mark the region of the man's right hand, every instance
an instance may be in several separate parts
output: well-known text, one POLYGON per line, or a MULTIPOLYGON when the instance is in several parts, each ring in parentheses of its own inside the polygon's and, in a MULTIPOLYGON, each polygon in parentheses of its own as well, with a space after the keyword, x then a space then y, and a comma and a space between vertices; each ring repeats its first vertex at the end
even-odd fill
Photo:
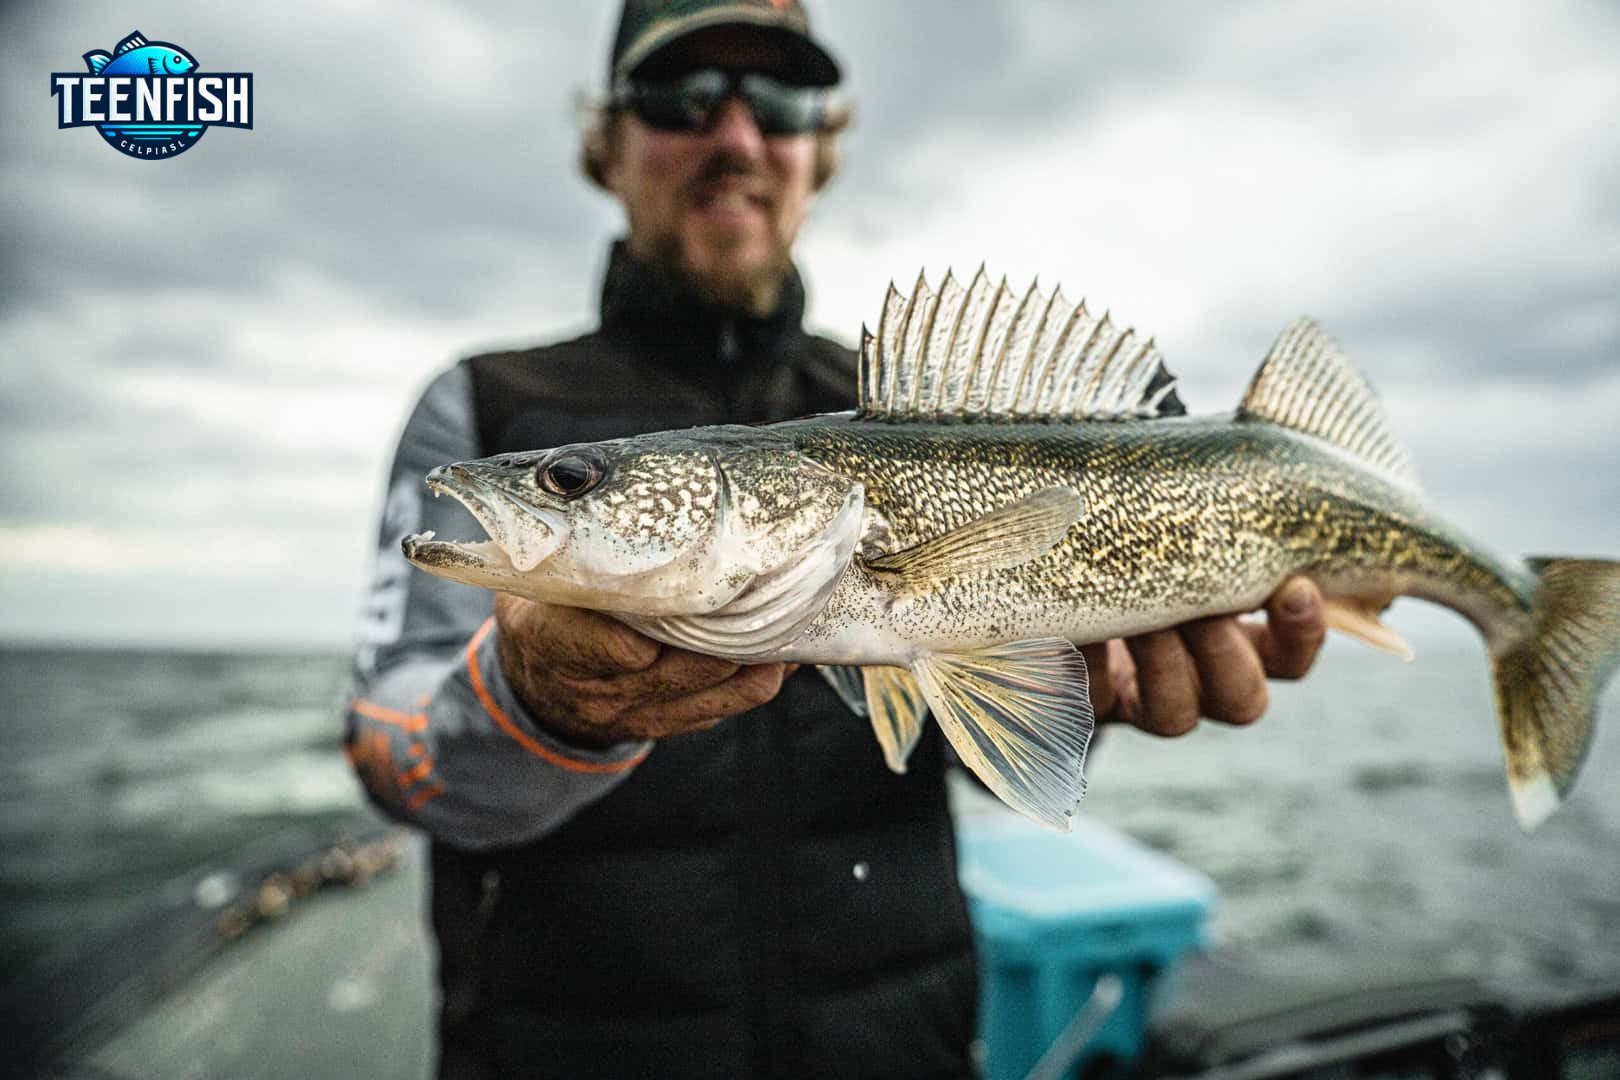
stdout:
POLYGON ((495 595, 495 610, 501 666, 508 683, 539 725, 574 745, 596 749, 629 740, 657 739, 712 727, 723 719, 766 703, 778 693, 784 676, 797 666, 774 663, 745 666, 661 644, 600 613, 533 602, 506 594, 495 595))

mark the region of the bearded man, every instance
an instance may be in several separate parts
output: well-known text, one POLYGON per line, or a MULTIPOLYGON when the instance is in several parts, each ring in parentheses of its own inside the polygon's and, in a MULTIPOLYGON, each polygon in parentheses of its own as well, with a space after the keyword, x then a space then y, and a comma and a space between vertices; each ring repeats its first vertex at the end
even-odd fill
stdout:
MULTIPOLYGON (((790 252, 815 195, 834 174, 847 110, 838 93, 841 72, 793 0, 627 0, 613 46, 604 106, 584 133, 583 171, 624 206, 627 236, 612 247, 596 331, 558 345, 468 358, 430 384, 406 426, 394 461, 348 727, 348 749, 375 802, 432 836, 432 916, 439 949, 441 1076, 970 1076, 977 976, 946 798, 947 748, 931 725, 901 776, 888 771, 870 730, 815 673, 777 664, 744 666, 662 645, 598 614, 499 596, 412 572, 398 551, 403 536, 427 530, 466 536, 473 522, 452 500, 424 501, 422 476, 446 462, 686 426, 770 421, 853 406, 855 359, 846 347, 803 331, 804 290, 790 252)), ((1303 675, 1323 636, 1319 596, 1302 581, 1275 596, 1263 628, 1221 618, 1090 650, 1096 714, 1172 735, 1207 717, 1245 724, 1265 709, 1265 677, 1303 675)))

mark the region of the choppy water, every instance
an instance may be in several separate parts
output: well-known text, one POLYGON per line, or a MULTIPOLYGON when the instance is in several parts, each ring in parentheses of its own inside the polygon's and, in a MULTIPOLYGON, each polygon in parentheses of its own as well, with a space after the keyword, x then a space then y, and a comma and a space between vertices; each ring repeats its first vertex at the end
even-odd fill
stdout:
POLYGON ((1532 836, 1517 827, 1506 791, 1483 650, 1423 656, 1411 664, 1335 641, 1304 683, 1273 686, 1271 713, 1251 730, 1206 725, 1184 740, 1151 740, 1132 732, 1109 732, 1094 761, 1088 811, 1209 874, 1222 887, 1222 907, 1213 923, 1217 939, 1286 969, 1373 951, 1400 958, 1403 964, 1515 981, 1559 983, 1572 977, 1620 978, 1620 685, 1609 688, 1598 735, 1569 802, 1532 836))
MULTIPOLYGON (((1610 690, 1608 716, 1572 801, 1533 837, 1520 833, 1506 799, 1482 654, 1430 655, 1411 665, 1348 646, 1331 648, 1305 684, 1275 687, 1272 713, 1254 730, 1205 728, 1172 742, 1110 730, 1094 758, 1086 810, 1211 875, 1225 894, 1213 928, 1217 938, 1289 967, 1379 944, 1411 960, 1514 979, 1620 974, 1620 694, 1610 690)), ((0 964, 6 969, 137 907, 162 883, 290 824, 339 825, 361 813, 362 799, 339 754, 336 718, 347 666, 341 657, 270 657, 0 650, 0 676, 7 702, 0 757, 0 964)))
POLYGON ((37 957, 79 934, 137 909, 162 884, 293 824, 343 823, 360 813, 362 798, 340 755, 337 718, 348 666, 342 657, 0 650, 0 684, 6 692, 0 732, 0 971, 37 957))

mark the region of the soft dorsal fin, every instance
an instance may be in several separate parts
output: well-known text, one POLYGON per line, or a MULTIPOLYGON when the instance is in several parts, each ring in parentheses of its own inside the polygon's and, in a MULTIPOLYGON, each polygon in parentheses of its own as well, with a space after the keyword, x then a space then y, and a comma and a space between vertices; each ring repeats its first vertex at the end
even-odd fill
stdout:
POLYGON ((1090 420, 1142 418, 1183 413, 1175 383, 1152 340, 1141 341, 1132 329, 1118 329, 1107 313, 1094 318, 1083 301, 1071 304, 1058 288, 1045 294, 1036 282, 1019 297, 1002 281, 993 287, 982 266, 965 289, 949 271, 936 294, 921 274, 908 297, 890 285, 876 336, 863 329, 858 417, 881 420, 1090 420))
POLYGON ((120 55, 137 48, 146 46, 148 42, 139 31, 133 31, 117 45, 115 52, 120 55))
POLYGON ((1375 391, 1339 350, 1335 343, 1309 318, 1299 318, 1281 334, 1252 381, 1238 409, 1238 419, 1274 423, 1331 442, 1384 472, 1390 479, 1414 491, 1421 486, 1412 460, 1394 437, 1375 391))

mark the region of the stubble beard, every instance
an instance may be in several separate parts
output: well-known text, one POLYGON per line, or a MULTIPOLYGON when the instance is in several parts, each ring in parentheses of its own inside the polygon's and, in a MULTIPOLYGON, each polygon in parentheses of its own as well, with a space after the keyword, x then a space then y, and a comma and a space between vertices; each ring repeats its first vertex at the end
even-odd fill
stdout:
MULTIPOLYGON (((767 256, 761 264, 742 265, 723 250, 711 250, 712 266, 696 266, 689 258, 680 228, 662 231, 654 237, 650 254, 656 268, 702 303, 758 316, 769 315, 778 305, 784 284, 792 270, 790 242, 777 235, 774 221, 766 220, 767 256)), ((689 201, 699 198, 709 186, 732 175, 750 176, 756 172, 752 164, 721 151, 705 162, 684 193, 689 201)))
POLYGON ((762 265, 744 266, 722 256, 713 267, 697 267, 688 260, 682 237, 674 232, 659 236, 651 253, 654 267, 701 303, 757 316, 769 315, 778 305, 784 284, 792 268, 790 253, 785 245, 772 238, 768 259, 762 265))

